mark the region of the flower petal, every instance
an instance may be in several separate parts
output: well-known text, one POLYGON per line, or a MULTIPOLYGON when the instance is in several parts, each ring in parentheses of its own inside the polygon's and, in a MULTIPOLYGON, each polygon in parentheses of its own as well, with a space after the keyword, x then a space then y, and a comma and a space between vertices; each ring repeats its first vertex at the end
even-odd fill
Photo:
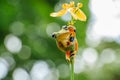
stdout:
POLYGON ((69 8, 69 4, 65 3, 63 4, 62 5, 63 10, 64 9, 68 9, 69 8))
POLYGON ((71 1, 69 5, 71 6, 69 7, 74 7, 74 3, 75 5, 74 1, 71 1))
POLYGON ((69 11, 74 19, 77 20, 78 18, 76 15, 75 10, 76 12, 76 8, 71 8, 69 11))
POLYGON ((80 8, 84 5, 81 3, 77 3, 77 7, 80 8))
POLYGON ((74 19, 77 20, 86 21, 86 18, 87 20, 85 13, 84 15, 83 11, 77 8, 71 8, 70 11, 71 14, 74 19))
POLYGON ((63 16, 63 15, 67 13, 67 9, 63 9, 57 12, 51 13, 50 16, 55 17, 63 16))
POLYGON ((86 21, 87 17, 86 19, 86 16, 82 10, 78 9, 77 13, 76 11, 76 15, 78 18, 78 20, 85 21, 86 21))

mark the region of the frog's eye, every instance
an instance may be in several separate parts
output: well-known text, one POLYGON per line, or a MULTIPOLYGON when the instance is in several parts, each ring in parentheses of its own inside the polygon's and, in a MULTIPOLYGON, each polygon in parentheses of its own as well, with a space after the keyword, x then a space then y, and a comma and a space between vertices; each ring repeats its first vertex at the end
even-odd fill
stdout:
POLYGON ((68 30, 68 27, 66 25, 62 27, 63 29, 68 30))
POLYGON ((74 37, 70 37, 70 42, 73 42, 74 41, 74 37))
POLYGON ((56 36, 53 32, 52 37, 52 38, 56 38, 56 36))

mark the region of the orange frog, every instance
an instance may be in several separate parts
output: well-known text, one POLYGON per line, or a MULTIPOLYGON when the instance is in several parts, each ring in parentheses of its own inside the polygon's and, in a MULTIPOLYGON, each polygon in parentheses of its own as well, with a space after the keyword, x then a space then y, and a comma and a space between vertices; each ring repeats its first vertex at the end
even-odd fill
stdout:
POLYGON ((67 26, 63 26, 61 30, 57 32, 54 32, 52 35, 53 38, 55 38, 58 48, 62 51, 66 53, 66 58, 69 62, 70 61, 72 57, 73 58, 76 54, 78 50, 78 43, 76 37, 76 29, 73 25, 69 25, 67 26))

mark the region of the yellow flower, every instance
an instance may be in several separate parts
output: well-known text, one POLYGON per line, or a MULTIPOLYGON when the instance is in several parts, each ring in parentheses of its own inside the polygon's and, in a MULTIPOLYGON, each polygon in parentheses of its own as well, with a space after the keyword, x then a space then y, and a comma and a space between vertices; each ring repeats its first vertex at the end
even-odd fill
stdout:
POLYGON ((62 6, 62 10, 59 10, 61 11, 51 13, 50 16, 55 17, 59 17, 64 15, 68 12, 70 12, 70 13, 75 20, 87 21, 86 20, 86 16, 82 10, 80 8, 84 5, 81 3, 77 3, 77 7, 75 7, 74 1, 71 1, 70 4, 64 3, 62 6))

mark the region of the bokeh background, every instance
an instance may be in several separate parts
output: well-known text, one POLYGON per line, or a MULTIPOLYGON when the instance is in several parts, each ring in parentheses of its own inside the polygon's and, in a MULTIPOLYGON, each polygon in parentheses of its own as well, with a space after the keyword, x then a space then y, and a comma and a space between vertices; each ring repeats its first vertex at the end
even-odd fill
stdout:
MULTIPOLYGON (((51 38, 52 32, 58 31, 61 27, 67 23, 70 19, 69 13, 63 16, 64 17, 54 18, 49 16, 50 13, 61 9, 61 4, 70 1, 68 0, 0 0, 0 80, 70 80, 69 65, 65 59, 65 55, 57 48, 55 40, 51 38)), ((75 60, 75 80, 120 80, 120 0, 73 0, 76 2, 82 2, 84 6, 80 9, 83 10, 87 17, 87 21, 85 22, 77 21, 75 25, 77 29, 77 37, 79 44, 79 50, 75 60)))

